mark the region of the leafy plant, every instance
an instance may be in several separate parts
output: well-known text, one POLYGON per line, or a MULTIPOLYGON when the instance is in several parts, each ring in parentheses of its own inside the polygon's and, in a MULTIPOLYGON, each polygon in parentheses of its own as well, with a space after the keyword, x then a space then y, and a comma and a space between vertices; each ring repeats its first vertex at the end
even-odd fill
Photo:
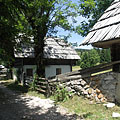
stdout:
POLYGON ((36 74, 34 74, 32 83, 30 85, 30 90, 34 90, 32 91, 36 90, 36 86, 37 88, 36 84, 38 79, 38 75, 36 74))
POLYGON ((65 87, 65 86, 59 84, 58 86, 57 84, 56 90, 54 96, 54 100, 57 102, 63 101, 64 102, 68 100, 72 95, 72 92, 68 91, 65 87))

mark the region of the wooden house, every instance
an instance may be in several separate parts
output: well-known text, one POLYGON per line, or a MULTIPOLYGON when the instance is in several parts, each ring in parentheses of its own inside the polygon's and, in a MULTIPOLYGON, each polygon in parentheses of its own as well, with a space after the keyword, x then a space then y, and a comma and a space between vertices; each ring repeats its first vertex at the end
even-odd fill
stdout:
MULTIPOLYGON (((114 2, 106 9, 104 13, 99 19, 95 25, 93 27, 84 40, 81 44, 82 45, 87 45, 91 44, 95 47, 104 48, 110 48, 111 50, 111 55, 112 61, 119 61, 120 59, 120 0, 114 0, 114 2)), ((120 64, 115 64, 113 67, 113 72, 117 73, 118 77, 118 82, 116 86, 116 98, 119 103, 120 101, 120 70, 120 64)))
MULTIPOLYGON (((73 66, 76 62, 76 61, 80 59, 80 58, 75 50, 68 44, 63 40, 59 38, 53 37, 46 37, 45 40, 44 54, 45 68, 45 78, 51 77, 60 74, 73 71, 72 70, 72 64, 73 66)), ((33 77, 33 73, 34 74, 36 70, 35 57, 34 51, 34 47, 30 45, 23 45, 22 47, 22 51, 18 52, 15 52, 15 62, 13 76, 14 80, 17 79, 23 79, 23 77, 24 75, 28 77, 31 76, 33 77)))

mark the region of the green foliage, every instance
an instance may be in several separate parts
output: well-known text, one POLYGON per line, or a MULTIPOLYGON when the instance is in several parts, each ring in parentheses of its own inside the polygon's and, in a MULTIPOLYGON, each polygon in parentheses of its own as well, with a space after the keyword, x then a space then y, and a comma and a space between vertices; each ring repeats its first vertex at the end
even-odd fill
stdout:
POLYGON ((62 85, 57 85, 57 86, 54 96, 54 100, 57 102, 63 101, 63 102, 67 100, 71 97, 72 93, 72 92, 67 91, 67 89, 62 85))
POLYGON ((94 48, 96 49, 86 50, 77 50, 77 52, 79 55, 81 59, 77 62, 77 65, 81 66, 79 67, 82 68, 86 68, 94 66, 98 64, 106 63, 111 62, 111 56, 110 49, 98 49, 94 48))
POLYGON ((100 53, 100 63, 106 63, 111 61, 110 49, 104 49, 100 50, 99 55, 100 53))
POLYGON ((30 83, 29 88, 30 86, 30 90, 35 91, 37 86, 36 85, 38 79, 38 75, 36 74, 34 74, 33 79, 34 80, 30 83))
MULTIPOLYGON (((40 76, 44 76, 44 65, 43 56, 44 38, 48 35, 56 35, 57 31, 56 28, 62 28, 62 30, 69 31, 69 33, 73 32, 74 31, 84 36, 88 33, 88 31, 95 23, 101 15, 103 12, 110 4, 113 0, 75 0, 77 1, 69 0, 33 0, 35 1, 27 0, 4 0, 0 2, 1 11, 0 12, 0 25, 1 29, 0 30, 0 39, 1 37, 0 46, 0 61, 6 61, 9 66, 11 66, 14 61, 14 49, 15 47, 18 51, 19 50, 21 46, 19 45, 26 42, 31 43, 27 36, 33 36, 35 47, 35 55, 37 67, 37 74, 40 76), (89 19, 88 22, 82 21, 80 26, 75 23, 77 23, 76 18, 77 17, 81 15, 89 19), (24 36, 22 40, 18 33, 24 33, 24 36), (17 43, 15 39, 16 38, 21 39, 20 44, 17 43)), ((91 58, 91 63, 93 59, 94 58, 91 58)), ((85 62, 89 65, 90 67, 89 63, 85 62)))
POLYGON ((100 57, 96 50, 97 49, 93 49, 88 52, 86 51, 87 52, 83 52, 83 54, 81 56, 80 64, 80 68, 84 68, 82 69, 94 66, 100 63, 100 57))
POLYGON ((79 9, 80 7, 80 15, 81 15, 86 18, 87 18, 87 21, 82 21, 80 25, 76 27, 76 32, 83 36, 86 36, 87 35, 89 31, 101 16, 104 12, 110 5, 114 0, 80 0, 79 9))

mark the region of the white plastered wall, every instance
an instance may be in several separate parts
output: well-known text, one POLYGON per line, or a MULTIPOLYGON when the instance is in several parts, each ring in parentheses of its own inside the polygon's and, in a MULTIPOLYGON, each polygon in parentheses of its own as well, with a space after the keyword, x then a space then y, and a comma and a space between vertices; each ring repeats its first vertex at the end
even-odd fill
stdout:
POLYGON ((23 68, 24 73, 26 73, 26 69, 30 69, 29 68, 33 69, 33 76, 36 71, 36 67, 38 66, 34 65, 24 65, 23 68))
POLYGON ((71 70, 71 66, 69 65, 49 65, 45 67, 45 76, 46 78, 54 76, 56 76, 56 68, 61 68, 61 72, 62 74, 68 72, 72 71, 71 70))

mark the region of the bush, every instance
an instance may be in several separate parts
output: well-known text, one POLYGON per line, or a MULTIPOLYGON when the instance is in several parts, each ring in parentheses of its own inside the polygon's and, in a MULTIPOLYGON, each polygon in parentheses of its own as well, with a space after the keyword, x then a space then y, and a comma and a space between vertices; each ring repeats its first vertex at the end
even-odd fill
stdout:
POLYGON ((57 85, 57 86, 54 96, 54 100, 57 102, 63 101, 63 102, 67 100, 71 97, 72 93, 72 92, 67 91, 67 89, 62 85, 57 85))

